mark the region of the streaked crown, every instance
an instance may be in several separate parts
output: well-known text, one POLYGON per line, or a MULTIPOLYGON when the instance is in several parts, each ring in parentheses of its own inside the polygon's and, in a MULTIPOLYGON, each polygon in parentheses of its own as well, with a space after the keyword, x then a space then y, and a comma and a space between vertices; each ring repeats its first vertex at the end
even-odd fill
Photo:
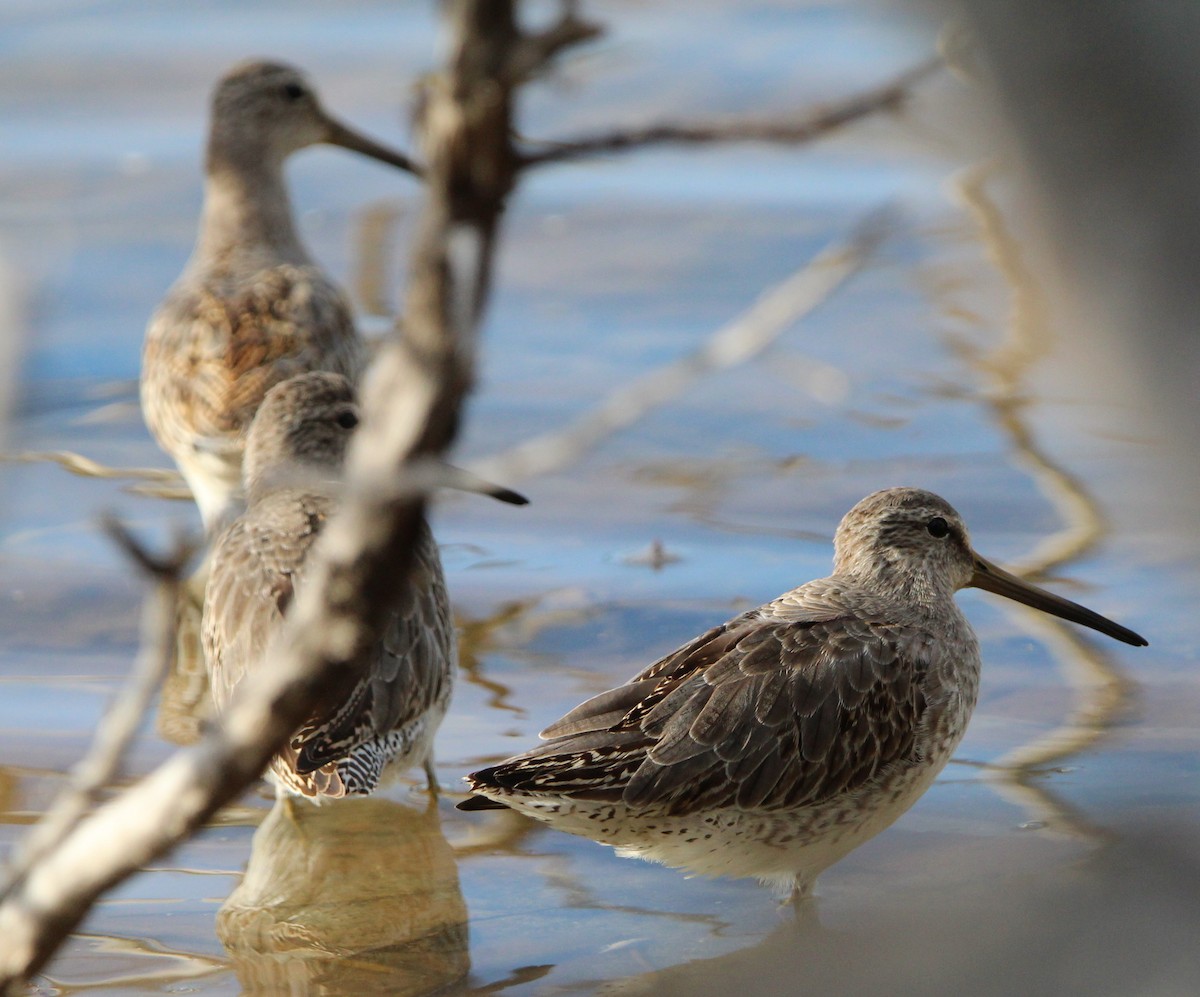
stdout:
POLYGON ((940 496, 921 489, 901 487, 874 492, 855 505, 841 521, 835 535, 835 572, 853 576, 877 588, 902 591, 921 602, 948 596, 969 583, 974 571, 974 558, 966 528, 958 512, 940 496))

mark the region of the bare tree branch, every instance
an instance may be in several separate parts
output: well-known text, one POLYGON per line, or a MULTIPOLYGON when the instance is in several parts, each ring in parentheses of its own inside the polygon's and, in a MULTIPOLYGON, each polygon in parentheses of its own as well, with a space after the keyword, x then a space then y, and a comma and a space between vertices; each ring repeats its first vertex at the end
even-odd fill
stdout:
POLYGON ((268 652, 268 663, 243 681, 221 722, 197 744, 177 752, 157 770, 77 824, 16 883, 0 905, 0 989, 35 973, 103 892, 179 842, 251 783, 361 649, 376 639, 388 609, 407 576, 424 499, 389 500, 373 483, 393 478, 408 459, 440 454, 455 437, 462 402, 472 382, 476 329, 486 301, 499 218, 513 182, 515 157, 510 145, 512 100, 503 78, 518 40, 512 0, 453 0, 444 8, 452 39, 447 67, 430 77, 420 133, 426 154, 427 198, 408 291, 403 337, 387 345, 368 375, 364 393, 364 420, 348 458, 346 500, 315 546, 312 578, 300 591, 279 640, 268 652))
MULTIPOLYGON (((107 514, 101 518, 101 526, 111 539, 130 559, 141 570, 157 583, 178 586, 185 570, 198 550, 198 543, 178 536, 170 551, 164 555, 156 555, 128 531, 115 515, 107 514)), ((143 629, 143 637, 156 635, 159 631, 143 629)), ((146 646, 143 639, 142 646, 146 646)))
POLYGON ((602 28, 597 24, 584 20, 577 15, 576 4, 569 2, 563 4, 563 10, 558 20, 549 28, 538 33, 524 36, 515 47, 509 58, 505 76, 508 83, 512 85, 525 81, 532 75, 541 72, 559 54, 569 48, 598 37, 602 34, 602 28))
POLYGON ((943 65, 939 56, 931 58, 905 71, 888 83, 817 111, 799 120, 762 119, 758 120, 744 118, 692 123, 666 123, 636 128, 624 128, 557 142, 538 141, 545 149, 524 152, 520 157, 520 167, 533 167, 576 160, 592 156, 633 151, 654 145, 675 144, 694 145, 746 141, 792 144, 808 142, 872 114, 898 109, 909 96, 914 86, 931 75, 943 65))
POLYGON ((846 241, 829 245, 797 272, 765 293, 745 312, 713 334, 696 352, 659 368, 617 390, 567 428, 537 437, 501 454, 478 463, 474 470, 481 475, 497 475, 504 481, 560 470, 576 461, 607 438, 637 422, 650 411, 681 395, 698 378, 748 361, 767 348, 796 321, 820 305, 860 268, 889 230, 890 218, 884 213, 868 217, 846 241))

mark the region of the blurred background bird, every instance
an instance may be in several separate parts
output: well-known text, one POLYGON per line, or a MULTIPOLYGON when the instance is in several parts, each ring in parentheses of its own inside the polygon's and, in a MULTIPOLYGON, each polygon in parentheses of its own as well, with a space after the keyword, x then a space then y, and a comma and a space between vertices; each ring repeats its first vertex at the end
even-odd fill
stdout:
POLYGON ((275 384, 304 371, 331 370, 356 380, 365 355, 344 293, 311 259, 297 233, 282 168, 290 154, 317 143, 333 144, 415 174, 413 162, 342 124, 324 110, 310 82, 297 68, 270 62, 247 62, 232 69, 218 83, 213 94, 205 167, 205 193, 199 233, 191 258, 148 324, 142 360, 141 399, 145 421, 161 447, 174 459, 194 495, 207 531, 213 532, 240 487, 245 432, 264 395, 275 384))

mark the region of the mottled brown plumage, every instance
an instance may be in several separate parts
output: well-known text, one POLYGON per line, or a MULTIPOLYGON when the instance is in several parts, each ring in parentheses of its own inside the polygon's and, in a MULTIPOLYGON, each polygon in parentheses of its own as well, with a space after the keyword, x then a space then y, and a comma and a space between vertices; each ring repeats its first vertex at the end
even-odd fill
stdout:
POLYGON ((547 743, 468 777, 476 796, 463 809, 506 805, 563 829, 615 845, 619 851, 706 874, 753 876, 803 892, 823 869, 898 818, 928 787, 961 739, 977 698, 980 664, 977 640, 952 598, 956 590, 973 584, 1139 645, 1141 637, 1085 609, 1010 576, 971 551, 963 521, 944 499, 923 490, 903 488, 874 493, 847 513, 836 533, 834 575, 807 584, 714 628, 615 688, 589 700, 543 731, 547 743))
POLYGON ((239 65, 220 80, 214 92, 206 161, 205 201, 197 243, 189 263, 148 324, 143 355, 141 390, 143 411, 151 433, 176 462, 194 494, 207 527, 214 528, 238 490, 245 430, 269 387, 309 370, 331 370, 356 379, 364 357, 348 303, 339 288, 311 261, 296 232, 283 174, 284 161, 292 153, 315 143, 334 144, 411 171, 409 160, 344 127, 323 110, 309 82, 299 71, 284 65, 256 62, 239 65))
MULTIPOLYGON (((312 546, 336 505, 336 486, 345 449, 358 414, 348 380, 332 373, 309 373, 272 388, 250 426, 244 463, 247 510, 223 531, 215 542, 203 614, 202 637, 216 707, 223 711, 245 673, 258 666, 305 577, 312 546)), ((333 692, 271 764, 271 775, 284 792, 318 798, 367 793, 375 788, 385 768, 424 765, 433 785, 432 739, 450 698, 456 647, 438 551, 427 526, 422 523, 411 582, 394 608, 384 639, 370 650, 364 678, 333 692)))

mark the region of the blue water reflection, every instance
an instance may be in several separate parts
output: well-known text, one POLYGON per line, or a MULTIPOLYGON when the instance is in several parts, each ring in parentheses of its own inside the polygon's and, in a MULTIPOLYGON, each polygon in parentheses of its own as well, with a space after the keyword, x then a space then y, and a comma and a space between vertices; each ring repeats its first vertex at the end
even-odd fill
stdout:
MULTIPOLYGON (((897 201, 903 222, 867 270, 757 362, 709 378, 563 473, 516 484, 534 500, 522 511, 456 495, 439 504, 435 521, 464 638, 464 674, 437 746, 442 782, 527 743, 546 722, 730 614, 829 570, 831 531, 852 502, 882 485, 918 484, 946 495, 973 526, 977 548, 1000 562, 1022 559, 1063 521, 995 414, 987 375, 954 337, 994 350, 1010 320, 1011 295, 970 220, 949 197, 947 178, 969 161, 946 147, 942 80, 926 103, 894 121, 866 123, 809 150, 660 151, 538 173, 514 199, 461 456, 486 456, 579 415, 627 380, 686 354, 871 209, 897 201), (675 558, 655 571, 637 556, 656 540, 675 558)), ((167 467, 133 407, 143 323, 189 254, 197 215, 206 90, 225 65, 252 53, 291 59, 311 71, 331 109, 375 135, 402 141, 409 80, 432 62, 436 35, 429 5, 388 1, 175 5, 11 0, 0 9, 0 264, 21 276, 26 334, 17 412, 5 449, 76 450, 110 465, 167 467)), ((89 734, 135 643, 138 587, 94 525, 97 511, 112 507, 150 538, 198 521, 188 505, 129 495, 119 483, 73 477, 53 465, 4 465, 0 488, 0 760, 3 842, 46 801, 89 734)), ((1081 410, 1056 388, 1069 358, 1051 355, 1028 372, 1026 413, 1042 445, 1097 497, 1113 529, 1062 573, 1091 587, 1084 601, 1149 635, 1150 654, 1105 653, 1141 683, 1132 705, 1083 753, 1034 785, 1099 825, 1121 812, 1196 812, 1195 553, 1161 531, 1141 507, 1147 441, 1111 430, 1124 414, 1081 410)), ((931 50, 931 31, 907 24, 900 8, 706 2, 597 6, 611 37, 528 96, 523 125, 531 136, 577 134, 616 122, 785 111, 875 84, 931 50)), ((441 803, 441 828, 455 849, 470 922, 472 981, 483 986, 541 966, 512 992, 578 986, 744 949, 776 930, 777 912, 755 884, 698 882, 544 830, 469 819, 441 803)), ((234 993, 239 986, 212 924, 246 860, 268 801, 252 793, 241 807, 97 909, 50 975, 73 986, 234 993)), ((1089 853, 1091 838, 1026 800, 1000 795, 980 767, 955 765, 912 812, 822 880, 830 918, 853 923, 857 911, 1004 876, 997 855, 1031 871, 1060 868, 1089 853)), ((959 755, 964 762, 992 762, 1058 726, 1085 694, 1069 684, 1054 641, 980 595, 962 599, 984 642, 983 700, 959 755)), ((304 235, 315 256, 353 290, 364 210, 380 204, 398 209, 394 241, 410 238, 419 202, 409 179, 331 151, 312 151, 288 168, 304 235)), ((130 767, 142 773, 170 748, 147 728, 130 767)), ((388 273, 403 280, 403 252, 396 249, 388 273)))

